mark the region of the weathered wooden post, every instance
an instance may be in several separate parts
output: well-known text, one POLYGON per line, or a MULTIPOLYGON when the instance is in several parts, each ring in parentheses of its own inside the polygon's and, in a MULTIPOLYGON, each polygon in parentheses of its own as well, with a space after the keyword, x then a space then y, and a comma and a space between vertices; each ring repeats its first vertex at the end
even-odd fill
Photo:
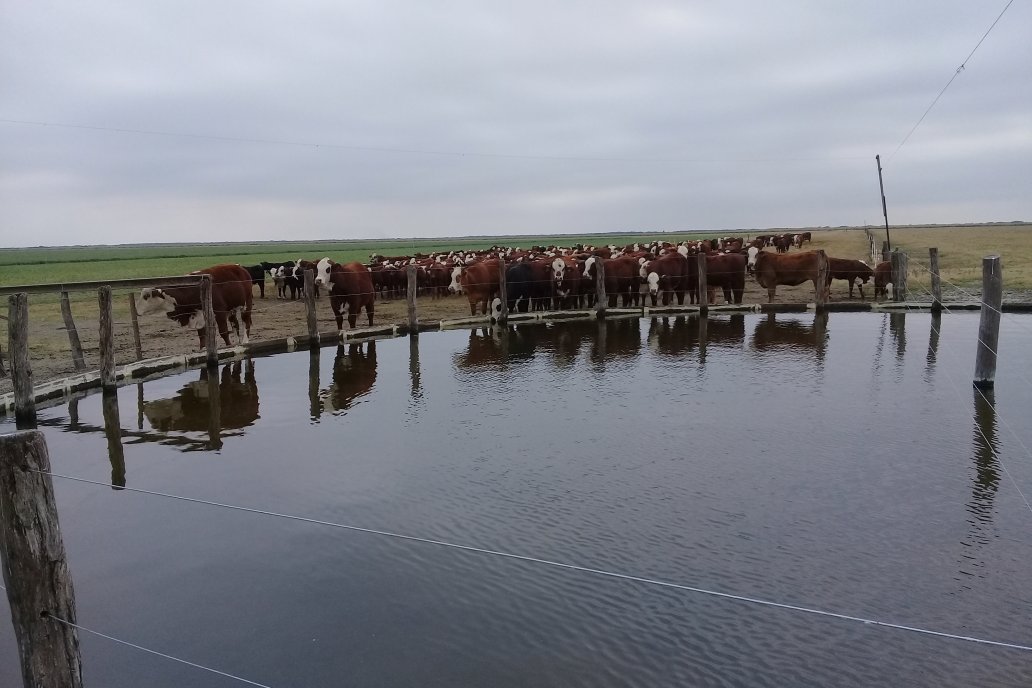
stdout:
POLYGON ((817 257, 817 289, 815 290, 816 306, 818 310, 823 309, 826 305, 829 297, 830 287, 829 263, 826 253, 822 248, 816 251, 817 257))
POLYGON ((105 285, 98 288, 98 297, 100 316, 99 325, 100 371, 102 388, 107 389, 115 389, 117 385, 115 370, 115 349, 113 319, 112 291, 110 286, 105 285))
POLYGON ((893 301, 901 302, 906 300, 907 287, 908 257, 906 253, 902 253, 897 250, 891 253, 891 262, 892 272, 891 279, 893 287, 893 301))
POLYGON ((12 383, 15 401, 16 428, 21 429, 36 428, 36 416, 31 367, 28 349, 28 297, 26 293, 9 295, 8 336, 12 383))
POLYGON ((882 246, 881 253, 882 259, 881 257, 882 262, 889 261, 890 259, 890 252, 889 245, 887 241, 883 241, 882 246))
POLYGON ((596 304, 595 302, 596 317, 601 318, 605 317, 607 305, 607 297, 605 287, 605 272, 603 263, 603 259, 599 256, 595 256, 594 264, 595 272, 596 304))
POLYGON ((3 363, 3 350, 1 345, 0 348, 0 378, 6 377, 7 373, 3 363))
POLYGON ((143 356, 141 338, 139 326, 139 316, 135 298, 135 294, 131 293, 128 296, 128 301, 131 321, 131 325, 134 339, 135 352, 137 361, 142 360, 143 356))
POLYGON ((407 268, 407 305, 408 327, 410 335, 418 335, 417 294, 418 285, 417 274, 418 267, 410 264, 407 268))
POLYGON ((983 279, 981 308, 974 378, 973 385, 981 390, 994 387, 998 348, 1003 286, 1001 261, 998 255, 983 257, 983 279))
POLYGON ((50 618, 55 617, 70 623, 76 623, 75 597, 60 529, 50 473, 51 468, 44 435, 34 430, 0 436, 0 561, 18 647, 24 687, 29 688, 83 688, 78 636, 75 628, 50 618))
POLYGON ((707 257, 705 253, 700 251, 696 257, 698 278, 697 282, 698 296, 698 302, 701 314, 706 315, 708 311, 709 298, 708 291, 707 262, 707 257))
POLYGON ((206 364, 209 368, 217 366, 218 359, 217 348, 217 339, 218 333, 215 320, 212 297, 212 283, 210 275, 203 275, 200 285, 200 296, 203 313, 206 350, 206 364))
POLYGON ((109 458, 111 466, 111 484, 114 489, 125 488, 125 476, 126 470, 125 466, 124 451, 121 440, 120 418, 117 392, 112 390, 105 390, 102 394, 102 409, 104 421, 104 431, 107 443, 109 458))
POLYGON ((74 366, 76 371, 84 371, 86 368, 81 343, 71 311, 69 295, 67 291, 61 291, 60 300, 62 315, 69 340, 74 366))
POLYGON ((933 296, 932 310, 937 312, 942 309, 942 303, 941 280, 939 269, 939 262, 938 249, 934 247, 929 248, 929 254, 932 298, 933 296))
POLYGON ((320 338, 317 321, 315 291, 315 275, 313 269, 306 269, 304 272, 304 293, 306 309, 307 325, 309 340, 310 347, 318 347, 320 338))
POLYGON ((498 257, 499 269, 499 290, 500 308, 497 317, 497 323, 502 326, 506 325, 508 316, 507 279, 507 271, 505 259, 500 253, 498 257))

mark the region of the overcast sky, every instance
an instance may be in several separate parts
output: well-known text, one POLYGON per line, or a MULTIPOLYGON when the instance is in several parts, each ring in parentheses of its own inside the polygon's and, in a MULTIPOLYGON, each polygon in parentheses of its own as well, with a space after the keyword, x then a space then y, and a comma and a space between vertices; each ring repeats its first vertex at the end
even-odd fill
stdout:
POLYGON ((5 246, 181 241, 308 239, 751 228, 882 223, 875 154, 881 154, 892 224, 1032 220, 1032 2, 1013 3, 906 144, 899 145, 1007 3, 943 0, 672 2, 365 2, 297 0, 288 3, 165 1, 133 2, 5 2, 0 34, 0 242, 5 246))

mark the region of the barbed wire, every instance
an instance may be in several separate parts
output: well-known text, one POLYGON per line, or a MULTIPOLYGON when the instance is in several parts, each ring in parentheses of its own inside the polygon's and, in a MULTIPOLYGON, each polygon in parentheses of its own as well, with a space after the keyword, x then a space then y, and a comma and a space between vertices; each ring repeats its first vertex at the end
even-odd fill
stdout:
POLYGON ((115 637, 63 619, 49 612, 44 612, 44 617, 96 636, 166 659, 173 661, 198 669, 202 670, 243 683, 261 688, 271 688, 271 686, 251 680, 164 653, 115 637))
MULTIPOLYGON (((956 634, 785 603, 748 596, 711 590, 694 586, 529 556, 439 540, 288 514, 135 488, 125 487, 127 491, 250 513, 269 516, 413 542, 541 565, 649 585, 695 593, 730 600, 842 620, 874 625, 927 635, 999 647, 1032 652, 1032 646, 956 634)), ((102 486, 108 488, 109 484, 78 477, 30 469, 34 472, 47 476, 102 486)))

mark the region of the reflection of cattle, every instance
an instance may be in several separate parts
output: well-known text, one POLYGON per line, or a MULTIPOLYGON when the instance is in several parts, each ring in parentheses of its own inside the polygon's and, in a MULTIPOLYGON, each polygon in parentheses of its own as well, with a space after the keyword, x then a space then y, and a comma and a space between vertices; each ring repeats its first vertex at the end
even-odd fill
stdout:
MULTIPOLYGON (((196 275, 206 274, 211 276, 211 299, 218 332, 223 338, 227 346, 231 345, 228 325, 231 321, 241 343, 247 344, 251 326, 252 288, 251 277, 246 269, 237 264, 222 264, 190 273, 196 275), (245 330, 241 332, 240 319, 242 318, 245 330)), ((186 286, 142 289, 140 313, 165 312, 168 318, 177 321, 182 326, 197 330, 201 349, 205 349, 205 324, 200 294, 200 284, 186 286)))
POLYGON ((329 389, 320 391, 319 397, 323 411, 337 415, 345 413, 357 402, 370 393, 375 385, 377 374, 376 341, 370 341, 364 344, 353 343, 346 346, 339 345, 334 360, 331 385, 329 389))
POLYGON ((752 343, 756 350, 773 350, 784 348, 797 350, 804 349, 814 349, 823 350, 827 340, 827 313, 816 314, 812 323, 805 323, 794 317, 785 317, 783 313, 780 322, 775 313, 769 313, 766 318, 760 320, 754 329, 752 343))
POLYGON ((499 328, 487 328, 477 329, 470 329, 468 348, 464 353, 455 353, 454 358, 455 367, 461 369, 488 367, 498 364, 502 361, 503 353, 499 328))
MULTIPOLYGON (((653 318, 650 323, 649 334, 649 343, 651 348, 664 355, 680 355, 694 350, 700 343, 701 318, 693 316, 671 318, 653 318)), ((705 343, 709 346, 723 346, 740 347, 745 341, 745 314, 734 313, 726 317, 710 315, 706 320, 705 334, 706 338, 705 343)))
POLYGON ((760 252, 756 257, 754 272, 757 282, 768 291, 769 302, 773 303, 777 285, 796 286, 812 280, 816 295, 820 289, 827 290, 827 285, 818 285, 818 253, 813 251, 808 251, 786 255, 782 255, 760 252))
MULTIPOLYGON (((201 369, 199 380, 187 384, 172 398, 144 402, 143 410, 152 428, 163 432, 172 431, 208 431, 211 416, 210 393, 207 369, 201 369)), ((219 414, 221 429, 240 429, 251 425, 259 418, 259 400, 253 361, 247 360, 242 380, 241 375, 243 362, 239 361, 226 364, 222 369, 218 384, 219 404, 219 414)))
POLYGON ((595 347, 592 353, 592 359, 596 361, 611 361, 618 358, 633 358, 639 354, 641 347, 641 337, 640 318, 608 318, 602 321, 597 321, 596 328, 599 330, 594 340, 595 347))
POLYGON ((865 263, 858 260, 829 257, 829 285, 833 279, 846 280, 849 285, 849 298, 853 297, 854 284, 858 287, 861 299, 864 299, 863 286, 874 274, 872 269, 865 263))

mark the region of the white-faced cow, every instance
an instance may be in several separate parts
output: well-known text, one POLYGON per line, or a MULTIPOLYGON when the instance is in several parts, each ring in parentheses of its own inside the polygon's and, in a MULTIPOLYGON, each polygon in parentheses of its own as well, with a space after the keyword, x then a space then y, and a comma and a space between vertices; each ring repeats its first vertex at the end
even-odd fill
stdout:
MULTIPOLYGON (((189 273, 193 275, 207 274, 211 276, 212 307, 219 333, 227 346, 231 346, 228 323, 232 323, 240 343, 247 344, 251 326, 252 294, 251 277, 246 269, 237 264, 223 264, 189 273), (243 332, 239 324, 242 318, 244 326, 243 332)), ((168 318, 179 322, 182 326, 197 330, 201 349, 206 348, 205 323, 199 285, 143 289, 140 297, 141 313, 165 312, 168 318)))

